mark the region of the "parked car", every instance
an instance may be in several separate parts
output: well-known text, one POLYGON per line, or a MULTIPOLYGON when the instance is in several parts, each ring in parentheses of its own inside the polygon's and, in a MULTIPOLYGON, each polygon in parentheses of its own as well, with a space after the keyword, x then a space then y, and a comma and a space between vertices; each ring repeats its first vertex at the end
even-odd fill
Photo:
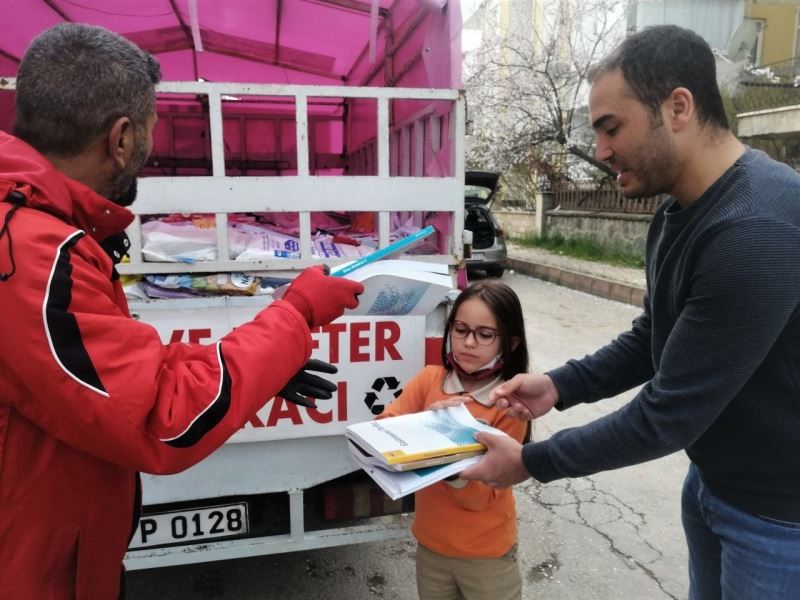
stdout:
POLYGON ((465 229, 471 231, 473 236, 471 257, 466 261, 468 272, 483 271, 490 277, 501 277, 508 264, 507 250, 502 228, 489 209, 499 188, 500 173, 477 171, 466 171, 465 176, 465 229))

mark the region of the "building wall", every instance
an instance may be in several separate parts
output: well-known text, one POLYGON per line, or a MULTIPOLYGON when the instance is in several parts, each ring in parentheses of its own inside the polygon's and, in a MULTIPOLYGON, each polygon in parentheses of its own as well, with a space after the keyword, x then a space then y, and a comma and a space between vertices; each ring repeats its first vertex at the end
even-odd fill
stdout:
MULTIPOLYGON (((561 236, 567 239, 576 238, 591 239, 603 246, 639 253, 644 253, 648 228, 652 219, 652 215, 639 215, 620 213, 607 213, 580 211, 548 210, 545 218, 546 236, 561 236)), ((533 237, 535 230, 535 212, 495 210, 491 211, 500 223, 508 239, 533 237)))
POLYGON ((651 25, 672 24, 691 29, 706 40, 713 49, 725 50, 732 34, 741 23, 745 13, 745 0, 649 0, 636 2, 629 16, 629 25, 631 29, 639 30, 644 27, 651 25))
POLYGON ((531 211, 518 211, 493 209, 492 213, 498 221, 503 229, 506 237, 510 239, 528 238, 535 236, 535 212, 531 211))
POLYGON ((765 65, 787 60, 794 57, 794 53, 796 17, 800 2, 794 2, 790 3, 758 2, 754 0, 749 0, 747 17, 763 20, 765 24, 761 59, 761 63, 765 65))

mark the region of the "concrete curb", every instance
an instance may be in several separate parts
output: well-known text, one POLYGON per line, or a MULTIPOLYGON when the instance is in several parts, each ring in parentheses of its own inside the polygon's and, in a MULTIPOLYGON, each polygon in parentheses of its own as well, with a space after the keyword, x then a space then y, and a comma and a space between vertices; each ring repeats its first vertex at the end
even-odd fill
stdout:
POLYGON ((553 266, 513 258, 509 257, 509 267, 517 272, 553 283, 608 299, 637 306, 642 308, 645 290, 639 287, 626 284, 591 275, 571 271, 553 266))

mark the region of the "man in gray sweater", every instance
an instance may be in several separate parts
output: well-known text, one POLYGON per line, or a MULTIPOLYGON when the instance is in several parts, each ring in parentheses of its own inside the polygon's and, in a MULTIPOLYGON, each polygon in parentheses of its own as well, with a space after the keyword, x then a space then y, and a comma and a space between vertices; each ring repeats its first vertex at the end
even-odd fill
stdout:
POLYGON ((798 597, 800 586, 800 174, 739 142, 730 131, 716 82, 714 57, 708 45, 696 33, 673 26, 650 27, 627 38, 593 73, 589 109, 597 140, 597 156, 618 172, 617 181, 625 197, 649 197, 663 192, 670 195, 654 216, 647 239, 647 290, 643 312, 628 331, 597 352, 544 374, 519 375, 492 391, 494 400, 522 419, 538 418, 554 407, 560 410, 610 397, 643 383, 633 400, 617 411, 584 426, 560 431, 546 441, 525 444, 480 434, 477 438, 490 448, 483 460, 460 475, 504 488, 532 476, 542 483, 632 465, 685 449, 691 461, 683 492, 683 523, 689 549, 690 600, 730 599, 761 600, 798 597))

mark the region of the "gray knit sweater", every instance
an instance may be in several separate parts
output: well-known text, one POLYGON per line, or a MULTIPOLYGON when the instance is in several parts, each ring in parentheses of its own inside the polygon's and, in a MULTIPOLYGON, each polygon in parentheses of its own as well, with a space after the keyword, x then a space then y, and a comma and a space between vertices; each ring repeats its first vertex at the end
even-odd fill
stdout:
POLYGON ((549 372, 560 393, 559 409, 616 395, 639 384, 645 384, 633 400, 619 410, 582 427, 562 430, 548 440, 526 445, 522 456, 529 473, 542 482, 594 473, 644 462, 683 449, 699 468, 704 482, 715 494, 746 511, 775 518, 800 522, 800 209, 800 175, 756 150, 750 149, 692 205, 682 210, 673 197, 660 206, 650 227, 647 244, 647 293, 643 312, 628 331, 599 351, 549 372))

